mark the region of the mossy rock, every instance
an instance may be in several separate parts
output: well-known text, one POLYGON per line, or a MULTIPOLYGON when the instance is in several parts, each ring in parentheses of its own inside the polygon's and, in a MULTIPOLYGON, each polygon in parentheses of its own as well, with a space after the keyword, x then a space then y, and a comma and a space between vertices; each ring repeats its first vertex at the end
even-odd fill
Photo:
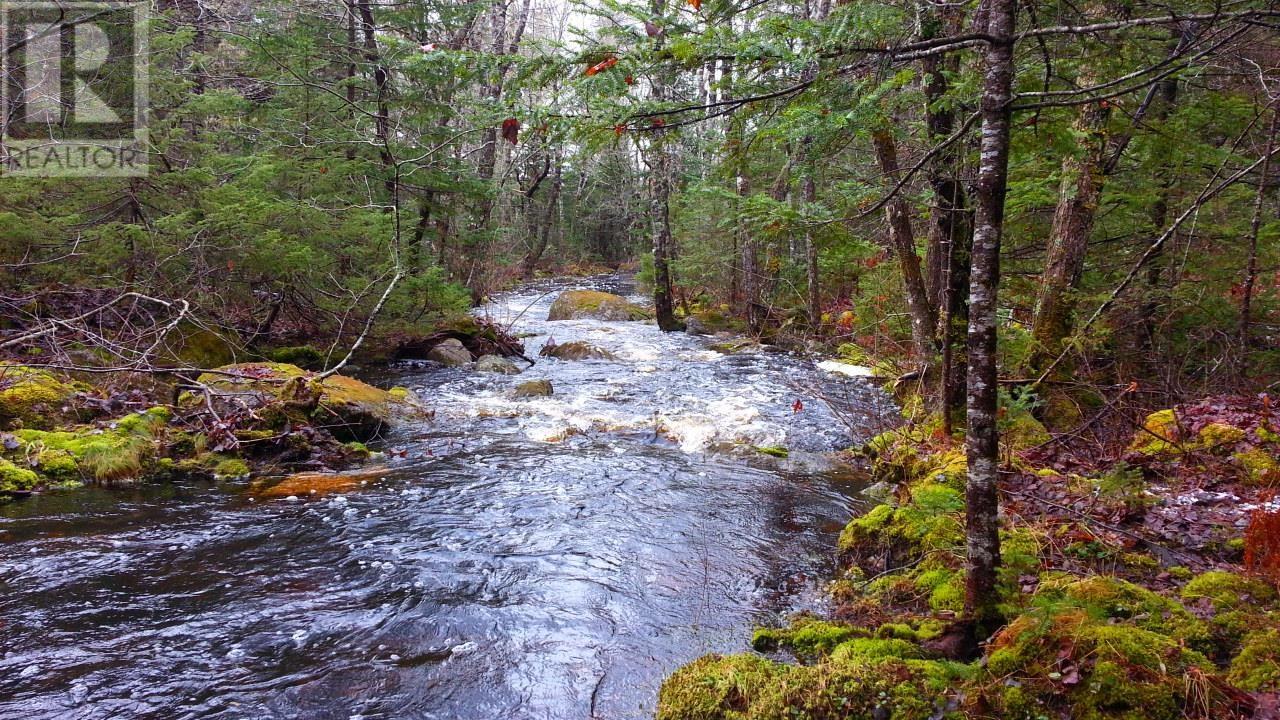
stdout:
POLYGON ((20 467, 6 459, 0 457, 0 494, 19 493, 32 490, 40 484, 40 478, 35 472, 27 468, 20 467))
POLYGON ((165 349, 160 354, 159 360, 165 364, 202 369, 209 369, 235 362, 237 358, 242 352, 241 342, 234 334, 224 331, 216 331, 190 323, 182 323, 168 337, 165 349))
POLYGON ((780 628, 758 628, 754 633, 752 639, 752 647, 759 652, 769 652, 782 648, 802 657, 811 657, 829 653, 842 643, 857 637, 866 637, 866 630, 843 624, 827 622, 813 617, 803 616, 793 620, 788 626, 780 628))
POLYGON ((838 541, 838 548, 842 556, 869 572, 878 572, 880 568, 869 561, 884 562, 886 557, 891 565, 900 565, 925 552, 953 548, 963 543, 963 529, 960 514, 964 506, 963 497, 959 491, 944 485, 925 483, 910 488, 910 498, 900 506, 878 505, 846 526, 838 541))
POLYGON ((274 362, 294 365, 304 369, 316 371, 322 370, 325 363, 325 356, 320 350, 308 345, 292 346, 281 347, 270 350, 265 354, 267 358, 274 362))
POLYGON ((47 429, 75 417, 74 409, 70 405, 77 393, 90 391, 88 386, 56 375, 46 370, 0 361, 0 427, 19 427, 47 429))
POLYGON ((1233 457, 1243 470, 1247 481, 1251 484, 1266 487, 1272 487, 1280 485, 1280 457, 1260 447, 1253 447, 1234 454, 1233 457))
MULTIPOLYGON (((268 423, 281 425, 292 420, 308 421, 324 427, 343 440, 367 441, 377 436, 384 427, 421 413, 421 407, 412 394, 402 389, 397 392, 380 389, 356 379, 341 375, 332 375, 321 380, 297 366, 283 363, 243 363, 218 368, 216 373, 201 374, 197 382, 208 386, 222 402, 231 403, 244 399, 252 404, 273 406, 273 412, 263 414, 268 423)), ((186 402, 197 402, 192 396, 186 402)))
POLYGON ((514 398, 520 398, 548 397, 554 395, 554 387, 550 380, 542 379, 523 382, 516 386, 514 392, 514 398))
POLYGON ((1181 596, 1184 601, 1192 602, 1207 598, 1218 612, 1264 607, 1273 604, 1277 599, 1277 592, 1274 587, 1263 581, 1224 571, 1208 571, 1190 580, 1182 589, 1181 596))
POLYGON ((1181 431, 1176 412, 1172 409, 1166 409, 1149 414, 1142 423, 1142 429, 1135 432, 1134 438, 1130 445, 1130 451, 1145 455, 1154 455, 1177 449, 1181 439, 1181 431))
POLYGON ((649 310, 633 303, 620 296, 603 292, 587 290, 570 290, 560 294, 552 304, 548 317, 549 321, 584 319, 593 319, 607 321, 635 321, 649 319, 653 316, 649 310))
POLYGON ((1119 578, 1100 576, 1077 578, 1067 575, 1059 575, 1043 578, 1034 602, 1041 607, 1054 611, 1073 608, 1085 611, 1092 619, 1111 623, 1125 622, 1143 630, 1153 632, 1173 639, 1201 652, 1210 653, 1214 648, 1209 627, 1176 601, 1119 578))
POLYGON ((1092 720, 1111 718, 1118 720, 1178 720, 1202 710, 1207 703, 1213 711, 1208 717, 1229 717, 1230 707, 1220 698, 1188 678, 1205 678, 1214 668, 1202 654, 1187 648, 1177 639, 1130 624, 1098 619, 1082 608, 1040 609, 1016 618, 993 638, 987 658, 988 682, 982 694, 998 717, 1068 717, 1092 720))
POLYGON ((82 426, 56 431, 22 429, 12 432, 19 446, 9 453, 10 460, 18 463, 18 458, 25 458, 30 470, 40 476, 42 482, 59 483, 78 479, 107 483, 141 479, 149 474, 151 461, 155 458, 165 428, 170 418, 170 411, 162 406, 130 415, 102 427, 82 426))
POLYGON ((1280 692, 1280 629, 1274 627, 1251 633, 1245 637, 1241 651, 1231 662, 1227 675, 1228 681, 1241 689, 1254 692, 1280 692))
POLYGON ((906 651, 910 643, 869 639, 850 641, 848 649, 812 666, 784 665, 753 655, 707 656, 681 668, 664 682, 659 694, 657 720, 810 720, 885 719, 900 720, 953 719, 963 717, 960 712, 960 691, 972 670, 960 664, 897 657, 893 652, 906 651))

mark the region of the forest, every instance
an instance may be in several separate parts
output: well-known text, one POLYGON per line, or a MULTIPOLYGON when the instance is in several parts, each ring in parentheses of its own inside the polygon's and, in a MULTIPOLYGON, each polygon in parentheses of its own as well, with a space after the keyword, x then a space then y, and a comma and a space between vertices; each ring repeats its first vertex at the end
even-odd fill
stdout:
POLYGON ((0 3, 0 718, 653 718, 683 720, 1280 718, 1280 5, 1268 0, 144 0, 0 3))

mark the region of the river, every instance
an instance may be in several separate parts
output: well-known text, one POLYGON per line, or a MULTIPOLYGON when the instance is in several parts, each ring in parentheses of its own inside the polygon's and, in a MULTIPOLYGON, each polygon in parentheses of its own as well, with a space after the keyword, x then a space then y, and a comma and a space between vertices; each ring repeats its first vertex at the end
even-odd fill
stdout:
POLYGON ((858 503, 859 476, 832 468, 822 454, 871 435, 895 414, 888 400, 864 380, 835 377, 790 354, 760 350, 724 355, 709 348, 714 339, 659 332, 653 324, 544 320, 557 290, 574 286, 632 292, 619 277, 528 286, 499 298, 482 311, 524 333, 531 358, 548 338, 589 341, 616 354, 619 360, 570 362, 546 359, 516 377, 410 364, 373 378, 414 388, 435 411, 435 420, 395 430, 383 443, 399 455, 386 475, 347 495, 270 501, 252 498, 243 484, 190 483, 53 493, 0 507, 0 718, 151 719, 210 718, 567 720, 651 718, 662 677, 703 653, 744 651, 753 626, 822 602, 820 582, 830 571, 835 537, 858 503), (544 377, 555 385, 553 397, 516 400, 509 395, 515 382, 544 377), (785 446, 791 456, 782 460, 753 451, 751 446, 785 446))

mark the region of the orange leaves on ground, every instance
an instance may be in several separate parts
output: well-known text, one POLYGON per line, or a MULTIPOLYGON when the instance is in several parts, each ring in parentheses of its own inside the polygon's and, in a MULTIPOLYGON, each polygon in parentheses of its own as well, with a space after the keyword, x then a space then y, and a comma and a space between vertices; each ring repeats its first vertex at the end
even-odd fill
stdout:
POLYGON ((515 146, 518 142, 518 138, 520 127, 520 122, 514 118, 509 118, 503 121, 501 129, 501 137, 515 146))
POLYGON ((591 66, 585 71, 585 75, 589 76, 593 76, 601 72, 609 69, 613 67, 617 64, 618 60, 616 56, 610 56, 600 62, 591 66))
POLYGON ((1266 509, 1267 503, 1263 503, 1263 507, 1253 512, 1245 534, 1245 567, 1264 576, 1272 582, 1280 584, 1280 511, 1266 509))
POLYGON ((701 0, 687 0, 689 5, 691 5, 696 11, 700 11, 702 3, 701 0))

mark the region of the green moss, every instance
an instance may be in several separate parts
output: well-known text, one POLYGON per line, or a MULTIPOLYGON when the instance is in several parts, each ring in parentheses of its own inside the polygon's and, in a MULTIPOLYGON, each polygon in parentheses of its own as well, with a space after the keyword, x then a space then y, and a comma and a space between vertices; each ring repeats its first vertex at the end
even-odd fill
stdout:
POLYGON ((1210 652, 1214 647, 1209 627, 1192 615, 1179 603, 1132 583, 1112 577, 1099 576, 1077 579, 1064 575, 1043 579, 1034 600, 1036 604, 1051 611, 1073 608, 1084 610, 1091 619, 1106 622, 1127 622, 1140 629, 1169 637, 1203 652, 1210 652))
POLYGON ((1142 424, 1142 428, 1136 432, 1129 450, 1146 455, 1152 455, 1166 452, 1176 449, 1180 431, 1177 416, 1173 409, 1165 409, 1148 415, 1142 424))
POLYGON ((1274 627, 1249 634, 1244 641, 1243 647, 1237 657, 1232 660, 1226 677, 1231 683, 1244 690, 1255 692, 1280 692, 1280 630, 1274 627))
POLYGON ((763 652, 784 648, 800 656, 808 657, 831 652, 835 647, 852 638, 865 635, 866 631, 851 626, 827 622, 807 616, 803 616, 792 621, 786 628, 759 628, 753 634, 752 647, 758 651, 763 652))
POLYGON ((922 653, 921 648, 913 642, 907 640, 895 638, 869 638, 865 637, 850 640, 840 644, 832 653, 832 661, 837 662, 855 660, 894 658, 904 659, 921 657, 922 653))
POLYGON ((1190 670, 1196 677, 1212 670, 1206 658, 1175 639, 1128 623, 1095 618, 1083 609, 1038 610, 1016 618, 994 638, 986 664, 990 679, 984 692, 999 717, 1019 717, 1030 708, 1054 708, 1053 712, 1040 713, 1050 717, 1066 712, 1072 717, 1099 720, 1106 718, 1174 720, 1199 703, 1214 703, 1217 698, 1206 698, 1187 678, 1190 670), (1019 686, 1019 693, 1006 692, 1011 682, 1019 686))
POLYGON ((789 452, 788 448, 780 446, 758 446, 754 449, 763 454, 779 458, 786 458, 789 456, 789 452))
POLYGON ((49 428, 68 414, 62 409, 73 399, 75 394, 89 388, 71 381, 62 379, 45 370, 11 363, 0 362, 0 426, 35 428, 49 428))
POLYGON ((249 476, 251 471, 249 467, 243 460, 236 458, 226 458, 217 462, 213 469, 215 476, 223 478, 239 478, 249 476))
POLYGON ((28 491, 36 487, 39 483, 39 476, 32 470, 20 467, 8 460, 0 458, 0 493, 7 493, 28 491))
POLYGON ((277 348, 269 351, 265 354, 272 362, 294 365, 309 370, 321 370, 325 360, 323 353, 311 346, 304 345, 302 346, 292 346, 277 348))
POLYGON ((72 480, 72 462, 77 476, 103 482, 139 478, 144 472, 146 463, 154 456, 159 435, 169 420, 170 414, 166 408, 157 407, 146 411, 129 415, 104 428, 84 427, 59 431, 19 430, 14 433, 21 445, 17 452, 38 459, 36 470, 52 480, 72 480))
POLYGON ((1280 460, 1274 455, 1259 447, 1253 447, 1246 450, 1233 454, 1233 457, 1245 471, 1247 480, 1253 484, 1270 487, 1280 484, 1280 460))
POLYGON ((1226 446, 1232 445, 1244 439, 1246 435, 1245 431, 1230 425, 1219 423, 1210 423, 1199 431, 1199 443, 1203 448, 1211 450, 1226 446))
MULTIPOLYGON (((790 666, 771 662, 755 656, 707 656, 678 670, 661 687, 657 711, 658 720, 836 720, 884 718, 895 720, 916 720, 958 718, 956 697, 972 670, 960 664, 885 656, 872 657, 863 652, 841 652, 841 656, 810 666, 790 666)), ((902 641, 871 642, 863 648, 872 652, 889 651, 902 641)))
POLYGON ((1181 595, 1184 600, 1193 601, 1203 598, 1209 599, 1218 611, 1234 610, 1257 605, 1274 603, 1277 598, 1277 592, 1272 586, 1262 581, 1223 571, 1209 571, 1190 580, 1182 590, 1181 595))

